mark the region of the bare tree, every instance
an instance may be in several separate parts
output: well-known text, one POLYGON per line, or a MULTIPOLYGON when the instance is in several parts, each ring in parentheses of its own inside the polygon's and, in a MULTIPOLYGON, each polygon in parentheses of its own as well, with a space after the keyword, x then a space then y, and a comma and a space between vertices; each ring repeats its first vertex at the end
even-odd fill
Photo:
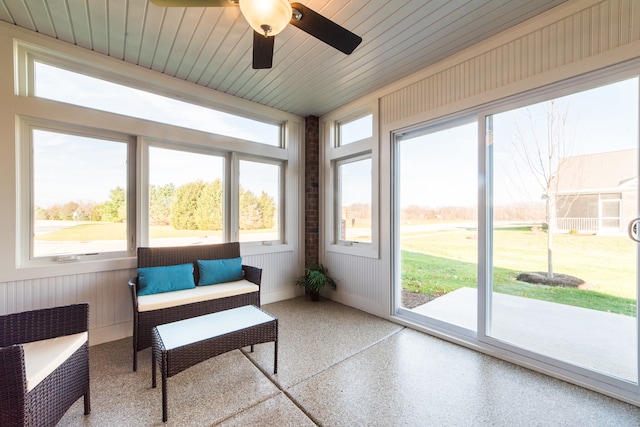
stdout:
POLYGON ((556 214, 560 208, 566 208, 558 205, 569 203, 575 198, 558 196, 561 182, 570 179, 576 179, 572 174, 565 174, 568 159, 572 157, 575 139, 574 135, 569 135, 568 128, 569 104, 563 105, 557 100, 550 100, 544 104, 544 119, 546 123, 538 124, 539 116, 535 116, 529 108, 525 109, 525 117, 528 122, 525 128, 515 120, 516 135, 511 141, 518 160, 525 170, 519 170, 520 179, 524 181, 524 174, 528 172, 534 178, 545 204, 545 222, 547 226, 547 278, 553 278, 553 235, 556 230, 556 214))

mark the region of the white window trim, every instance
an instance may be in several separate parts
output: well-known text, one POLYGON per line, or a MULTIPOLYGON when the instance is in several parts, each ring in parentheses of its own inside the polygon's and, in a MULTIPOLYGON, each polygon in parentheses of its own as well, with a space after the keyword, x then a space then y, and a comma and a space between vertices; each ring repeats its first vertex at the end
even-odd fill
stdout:
POLYGON ((15 167, 15 202, 11 204, 14 232, 7 250, 11 254, 0 266, 7 280, 19 280, 63 274, 76 274, 101 271, 135 268, 135 247, 144 245, 146 233, 140 219, 148 208, 139 201, 144 195, 141 176, 144 172, 145 139, 170 140, 178 143, 216 149, 237 155, 253 155, 283 162, 283 196, 285 203, 282 207, 282 232, 283 240, 280 244, 262 245, 241 244, 243 255, 273 254, 296 251, 304 242, 301 232, 304 218, 298 202, 304 193, 298 164, 304 159, 299 147, 304 139, 304 118, 265 106, 213 91, 204 91, 170 76, 152 75, 146 70, 70 46, 44 40, 41 45, 14 39, 14 96, 8 100, 16 117, 14 161, 15 167), (21 162, 21 118, 27 118, 34 123, 39 122, 62 124, 62 129, 83 129, 98 130, 110 135, 117 134, 132 138, 129 154, 131 172, 129 178, 129 213, 128 233, 131 237, 130 250, 121 256, 107 256, 103 258, 79 259, 75 262, 63 263, 50 262, 41 264, 23 262, 22 253, 30 247, 23 243, 23 235, 29 236, 30 218, 28 202, 25 206, 21 200, 32 197, 23 174, 30 174, 30 168, 21 162), (255 120, 281 125, 281 147, 157 123, 153 126, 147 121, 31 96, 33 85, 33 62, 35 58, 46 63, 114 82, 255 120))
MULTIPOLYGON (((369 151, 352 157, 348 157, 337 159, 332 162, 332 171, 334 175, 333 180, 334 185, 333 189, 335 196, 334 210, 333 213, 334 223, 336 226, 333 230, 334 233, 333 240, 337 245, 351 246, 358 245, 369 245, 373 242, 364 242, 345 239, 341 239, 342 227, 341 223, 342 221, 341 213, 342 208, 341 199, 341 190, 342 188, 340 180, 339 168, 344 165, 355 163, 360 161, 369 160, 373 163, 371 152, 369 151)), ((373 205, 373 200, 371 200, 371 205, 373 205)))
POLYGON ((320 250, 337 253, 379 259, 380 251, 379 155, 379 112, 377 102, 372 102, 336 112, 328 116, 322 118, 320 122, 321 146, 320 150, 321 164, 320 214, 321 234, 320 250), (337 203, 339 203, 336 182, 336 163, 342 160, 371 157, 372 166, 371 191, 371 243, 344 241, 338 240, 339 226, 336 222, 337 203), (372 114, 372 137, 339 146, 338 141, 339 124, 355 120, 368 114, 372 114))
POLYGON ((224 177, 225 199, 223 216, 225 225, 222 235, 224 242, 239 241, 239 192, 234 190, 239 189, 239 160, 244 160, 276 165, 280 166, 280 230, 280 239, 268 241, 252 241, 240 242, 243 254, 260 254, 292 250, 292 245, 287 243, 285 236, 287 227, 286 219, 287 210, 285 193, 287 184, 286 161, 282 156, 274 157, 254 156, 236 152, 231 152, 213 147, 206 147, 150 138, 138 137, 138 177, 136 187, 139 195, 136 222, 136 227, 139 231, 136 237, 140 246, 148 246, 150 237, 148 232, 149 202, 149 147, 155 147, 187 152, 225 157, 224 177))
POLYGON ((18 243, 16 247, 17 268, 24 268, 65 263, 69 262, 96 261, 133 256, 135 252, 135 227, 131 221, 127 221, 127 249, 123 251, 112 251, 95 254, 71 254, 66 258, 59 255, 32 257, 32 239, 34 235, 34 214, 33 159, 33 142, 32 137, 34 129, 116 141, 127 145, 127 217, 132 218, 135 213, 135 196, 134 173, 135 155, 133 138, 129 135, 55 122, 41 119, 19 118, 19 130, 18 138, 19 148, 18 168, 19 172, 18 181, 18 207, 16 229, 18 243))
MULTIPOLYGON (((202 95, 200 91, 191 89, 187 91, 172 90, 165 84, 157 84, 144 76, 138 76, 138 73, 128 73, 112 67, 103 67, 73 56, 67 55, 20 40, 14 40, 14 47, 16 59, 15 82, 14 88, 16 95, 35 97, 34 62, 40 62, 51 66, 147 92, 216 111, 272 125, 281 126, 279 145, 264 144, 259 142, 247 141, 251 144, 263 145, 268 148, 285 149, 288 142, 285 132, 285 126, 288 119, 287 115, 278 114, 274 116, 270 108, 239 99, 231 96, 226 102, 202 95)), ((170 78, 176 86, 182 86, 182 81, 170 78)), ((215 94, 221 97, 228 97, 224 94, 215 94)), ((203 131, 192 129, 196 132, 207 133, 203 131)), ((218 135, 222 137, 233 138, 225 135, 218 135)))
MULTIPOLYGON (((249 241, 241 242, 242 247, 251 247, 255 248, 275 246, 285 244, 286 240, 285 236, 286 202, 285 194, 286 174, 286 161, 269 158, 244 155, 238 154, 235 158, 235 173, 234 178, 237 183, 236 188, 239 190, 240 183, 239 172, 240 172, 239 165, 240 160, 279 166, 279 181, 278 186, 279 188, 278 213, 279 239, 260 241, 249 241)), ((237 200, 234 206, 236 215, 233 216, 235 221, 239 222, 239 191, 236 191, 232 193, 237 200)), ((235 239, 232 241, 239 241, 239 236, 240 232, 239 223, 230 229, 235 233, 235 239)))

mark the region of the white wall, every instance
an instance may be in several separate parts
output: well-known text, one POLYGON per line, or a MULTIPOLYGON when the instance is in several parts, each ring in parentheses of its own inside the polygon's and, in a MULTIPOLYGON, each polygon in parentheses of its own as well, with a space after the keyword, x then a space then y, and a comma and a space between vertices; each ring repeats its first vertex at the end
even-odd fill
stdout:
MULTIPOLYGON (((392 132, 414 125, 475 109, 480 106, 604 68, 640 59, 640 0, 574 0, 566 3, 409 77, 328 114, 320 118, 321 130, 328 129, 331 121, 370 104, 378 106, 378 120, 374 124, 379 132, 378 155, 374 160, 379 169, 374 185, 378 185, 380 222, 374 230, 379 230, 379 257, 368 257, 331 250, 331 231, 326 228, 330 221, 324 221, 321 259, 340 283, 338 290, 327 295, 335 300, 359 309, 409 325, 479 350, 640 405, 640 393, 637 388, 630 391, 601 382, 585 380, 567 371, 524 360, 509 353, 493 349, 476 340, 452 335, 447 331, 438 331, 394 317, 392 299, 392 220, 393 216, 391 139, 392 132)), ((321 192, 324 212, 332 212, 326 206, 332 202, 329 180, 325 178, 321 192)), ((321 135, 324 149, 324 175, 328 175, 328 151, 331 135, 325 132, 321 135)))
MULTIPOLYGON (((14 39, 47 49, 80 63, 90 64, 133 83, 167 94, 179 95, 183 99, 193 99, 220 110, 231 109, 234 114, 244 113, 253 118, 264 118, 287 123, 287 147, 286 154, 287 186, 285 191, 287 223, 285 224, 287 240, 283 245, 255 247, 242 246, 243 263, 263 268, 261 299, 263 304, 293 297, 301 293, 289 284, 301 271, 303 263, 303 230, 304 210, 297 202, 303 200, 303 157, 304 119, 260 105, 242 100, 129 64, 0 22, 0 142, 0 286, 0 314, 8 313, 84 301, 90 301, 90 342, 95 344, 132 335, 132 308, 127 282, 135 273, 136 257, 36 267, 21 267, 17 252, 18 238, 19 192, 16 130, 19 117, 33 116, 157 139, 178 138, 187 142, 191 137, 206 138, 193 132, 167 128, 139 120, 120 116, 91 113, 75 106, 59 104, 48 100, 16 95, 14 80, 14 39)), ((239 149, 254 154, 274 148, 262 148, 257 144, 243 143, 239 149)))

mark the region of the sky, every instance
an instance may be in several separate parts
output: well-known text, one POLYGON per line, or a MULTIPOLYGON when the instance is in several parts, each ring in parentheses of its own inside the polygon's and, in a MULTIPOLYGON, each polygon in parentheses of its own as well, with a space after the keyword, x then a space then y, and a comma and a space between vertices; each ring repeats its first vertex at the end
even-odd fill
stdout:
MULTIPOLYGON (((63 70, 36 62, 36 94, 42 97, 128 115, 272 145, 279 145, 279 126, 259 122, 205 108, 63 70)), ((35 157, 37 174, 34 178, 37 206, 46 207, 70 201, 81 203, 101 203, 108 199, 111 190, 119 186, 126 189, 126 143, 37 130, 34 134, 35 157), (66 144, 66 150, 59 150, 60 144, 66 144)), ((151 147, 150 182, 155 185, 164 185, 171 182, 177 186, 198 180, 211 181, 224 176, 223 157, 151 147)), ((277 197, 279 180, 273 178, 275 166, 241 161, 241 185, 257 194, 263 191, 277 197)))
POLYGON ((398 148, 399 196, 401 207, 418 206, 433 208, 448 206, 472 206, 476 204, 477 196, 477 124, 474 122, 453 127, 439 132, 401 140, 398 148))
POLYGON ((279 126, 260 122, 173 99, 65 70, 36 62, 36 96, 126 115, 218 134, 273 145, 279 145, 279 126))
MULTIPOLYGON (((115 111, 124 108, 127 114, 255 141, 274 141, 278 139, 276 126, 253 121, 72 73, 41 64, 37 65, 37 95, 54 99, 67 99, 73 93, 73 103, 115 111)), ((478 152, 476 122, 430 132, 427 127, 421 136, 403 138, 400 143, 400 157, 401 207, 416 205, 429 207, 476 205, 478 174, 477 156, 478 152)), ((125 144, 67 136, 63 139, 75 149, 62 151, 54 149, 62 142, 60 135, 41 131, 35 139, 44 142, 39 145, 37 186, 38 206, 69 200, 67 183, 73 183, 75 198, 84 201, 103 202, 116 185, 125 186, 126 177, 122 175, 125 144), (95 166, 96 149, 101 161, 95 166), (62 164, 74 167, 59 168, 62 164), (87 141, 91 142, 91 148, 87 149, 87 141)), ((567 129, 574 141, 574 155, 635 148, 638 141, 638 79, 634 78, 558 99, 558 103, 568 114, 567 129)), ((516 123, 529 132, 534 128, 539 135, 546 134, 545 103, 534 105, 494 115, 494 153, 495 203, 506 203, 540 199, 540 189, 535 187, 531 178, 519 187, 514 184, 518 157, 513 150, 518 141, 515 130, 516 123), (525 117, 525 113, 531 113, 532 121, 525 117)), ((223 175, 220 157, 167 150, 152 149, 151 183, 161 185, 171 182, 177 185, 198 179, 213 180, 223 175)), ((349 183, 342 195, 344 204, 369 202, 370 194, 357 189, 370 188, 371 172, 369 164, 360 162, 361 167, 350 167, 349 183)), ((255 162, 244 168, 242 180, 255 191, 266 191, 270 194, 277 194, 277 184, 269 167, 264 171, 258 169, 255 162)), ((348 141, 360 139, 360 135, 371 135, 371 115, 343 125, 344 138, 348 141)))
MULTIPOLYGON (((446 206, 476 206, 478 187, 478 156, 477 127, 475 123, 461 124, 445 130, 437 130, 415 137, 402 138, 399 144, 400 201, 402 208, 415 205, 434 208, 446 206)), ((566 131, 568 139, 573 139, 573 149, 569 154, 578 155, 637 148, 638 140, 638 100, 639 96, 638 79, 634 78, 603 87, 571 95, 557 100, 558 107, 567 113, 566 131)), ((542 192, 530 173, 521 183, 522 173, 517 172, 518 167, 526 171, 528 167, 518 164, 517 146, 522 147, 523 140, 517 136, 516 123, 530 136, 535 132, 544 139, 547 132, 545 102, 537 104, 494 115, 494 203, 499 204, 519 203, 525 201, 540 201, 542 192), (533 121, 526 116, 529 111, 533 121)), ((531 146, 531 141, 528 137, 525 142, 531 146)))
POLYGON ((110 191, 117 187, 126 188, 127 145, 123 142, 118 142, 38 130, 34 130, 34 186, 37 206, 45 208, 73 201, 77 203, 103 202, 109 199, 110 191), (59 149, 64 144, 64 150, 59 149))
MULTIPOLYGON (((566 124, 556 128, 564 141, 565 152, 560 156, 567 157, 637 148, 639 120, 638 102, 639 96, 638 79, 634 78, 557 99, 555 107, 558 112, 566 115, 566 124)), ((525 139, 528 146, 534 147, 533 138, 534 132, 542 140, 543 151, 539 157, 545 158, 549 155, 546 150, 547 118, 548 103, 544 102, 535 105, 495 115, 494 120, 494 196, 499 203, 517 202, 541 200, 543 188, 534 182, 531 174, 524 178, 515 169, 521 156, 516 153, 514 145, 522 147, 523 139, 517 135, 515 123, 527 134, 525 139)), ((526 166, 520 165, 521 169, 527 170, 526 166)))

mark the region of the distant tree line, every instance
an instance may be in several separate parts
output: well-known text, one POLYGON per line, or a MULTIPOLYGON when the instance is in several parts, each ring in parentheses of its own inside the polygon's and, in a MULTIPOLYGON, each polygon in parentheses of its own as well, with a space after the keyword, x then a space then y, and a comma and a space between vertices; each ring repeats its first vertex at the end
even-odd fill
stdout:
MULTIPOLYGON (((477 220, 477 207, 452 206, 445 206, 438 208, 430 208, 422 206, 413 205, 401 210, 401 218, 403 221, 438 220, 477 220)), ((493 208, 493 216, 494 220, 503 221, 542 222, 545 217, 545 206, 542 201, 541 203, 517 203, 506 205, 495 205, 493 208)))
POLYGON ((126 218, 126 203, 125 191, 121 186, 111 190, 109 200, 99 204, 93 203, 80 203, 72 201, 62 204, 57 204, 48 208, 36 207, 36 219, 47 220, 101 221, 112 222, 124 222, 126 218))
MULTIPOLYGON (((172 183, 161 186, 150 186, 149 192, 150 202, 150 225, 169 225, 179 230, 221 230, 223 226, 223 185, 221 179, 211 182, 206 182, 201 180, 176 187, 172 183)), ((126 216, 125 193, 123 188, 119 187, 110 192, 110 199, 102 204, 69 202, 52 206, 47 209, 36 207, 36 219, 52 220, 100 221, 115 222, 125 222, 126 216)), ((240 229, 245 230, 272 228, 275 224, 276 205, 273 197, 264 192, 259 195, 240 187, 239 203, 240 207, 240 229)))

